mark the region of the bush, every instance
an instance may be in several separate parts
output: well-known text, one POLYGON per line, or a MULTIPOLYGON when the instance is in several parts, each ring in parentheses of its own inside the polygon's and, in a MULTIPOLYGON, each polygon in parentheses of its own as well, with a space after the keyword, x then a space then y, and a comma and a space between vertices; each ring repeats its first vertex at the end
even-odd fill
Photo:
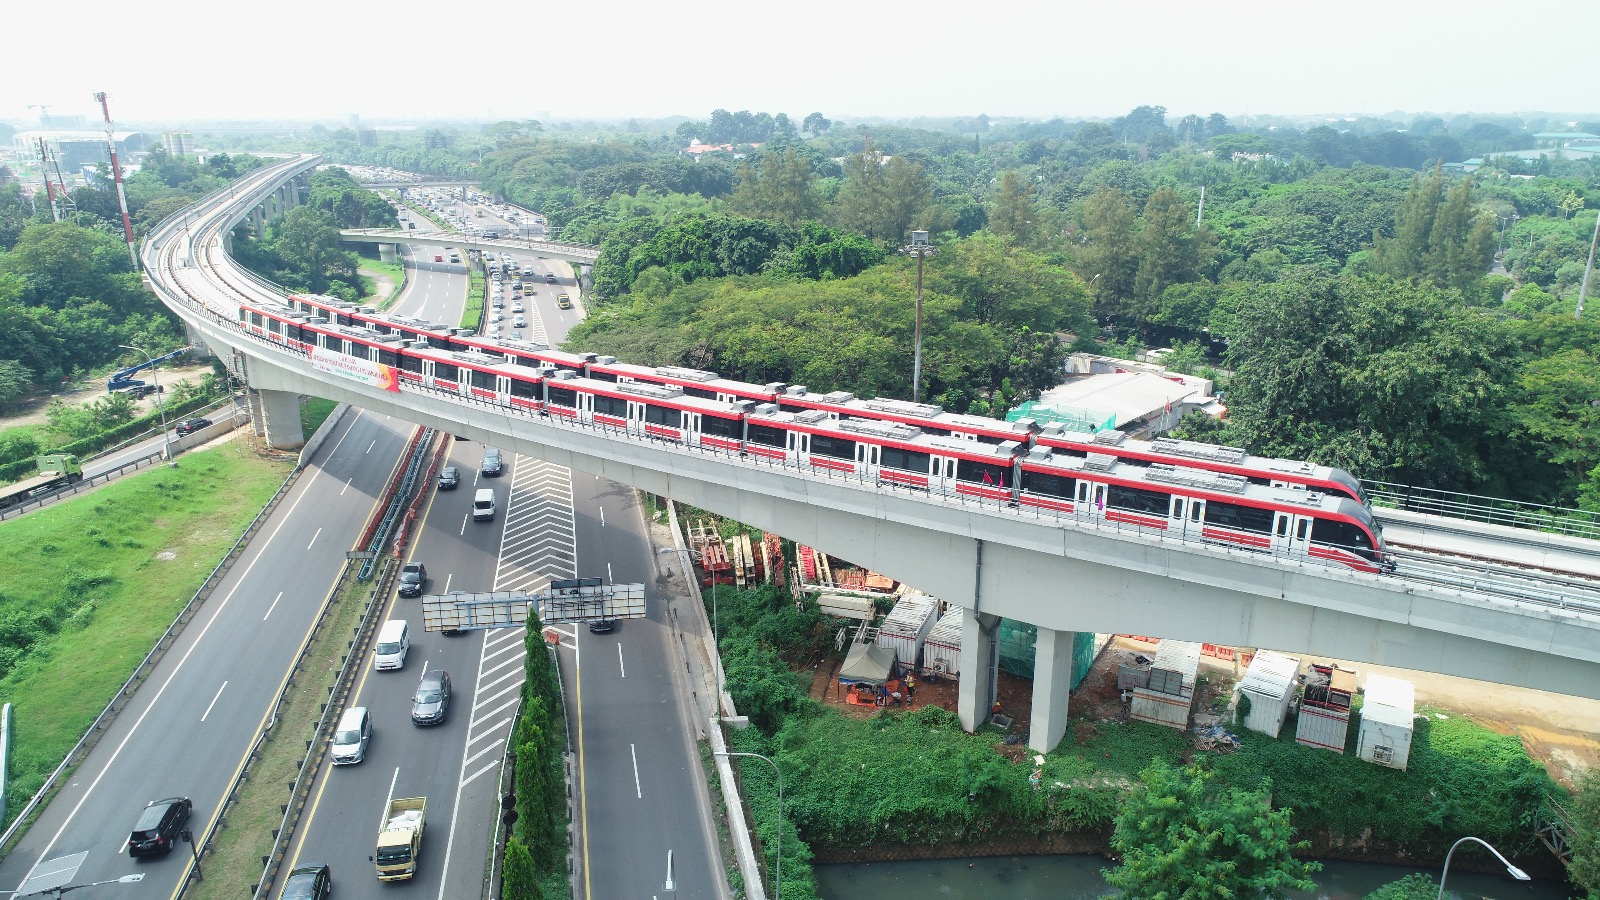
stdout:
POLYGON ((1429 874, 1415 873, 1385 885, 1367 895, 1363 900, 1437 900, 1439 884, 1429 874))

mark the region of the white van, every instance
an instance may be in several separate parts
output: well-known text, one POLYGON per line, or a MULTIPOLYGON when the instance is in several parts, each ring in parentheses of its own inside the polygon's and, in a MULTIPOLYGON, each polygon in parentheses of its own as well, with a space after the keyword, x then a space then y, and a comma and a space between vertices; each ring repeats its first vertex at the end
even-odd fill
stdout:
POLYGON ((362 761, 372 732, 370 716, 366 707, 353 707, 343 713, 334 734, 330 751, 333 764, 337 765, 358 763, 362 761))
POLYGON ((472 518, 476 521, 492 521, 496 511, 495 492, 490 488, 476 490, 472 511, 472 518))
POLYGON ((402 619, 393 619, 385 622, 380 631, 374 651, 374 666, 376 670, 397 670, 403 668, 410 643, 407 622, 402 619))

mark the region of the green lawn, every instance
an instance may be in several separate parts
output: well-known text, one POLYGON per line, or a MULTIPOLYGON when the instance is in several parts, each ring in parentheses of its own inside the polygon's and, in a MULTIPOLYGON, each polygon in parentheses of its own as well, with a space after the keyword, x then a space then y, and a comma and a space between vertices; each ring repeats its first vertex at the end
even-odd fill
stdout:
POLYGON ((302 403, 301 410, 302 429, 304 438, 309 440, 337 406, 336 401, 312 397, 306 397, 302 403))
POLYGON ((12 702, 16 729, 7 786, 9 811, 14 815, 71 748, 291 470, 287 464, 243 455, 231 445, 187 454, 178 468, 155 468, 0 525, 0 544, 16 548, 0 571, 0 702, 12 702))
POLYGON ((486 287, 486 279, 481 273, 475 272, 470 277, 470 284, 468 298, 461 319, 461 327, 479 329, 482 324, 484 310, 486 287))
POLYGON ((376 258, 362 257, 360 266, 362 270, 387 276, 393 284, 393 290, 387 293, 380 293, 376 279, 373 279, 374 293, 366 298, 364 302, 374 302, 381 307, 387 304, 393 297, 397 297, 404 284, 405 272, 403 265, 396 263, 388 263, 376 258))

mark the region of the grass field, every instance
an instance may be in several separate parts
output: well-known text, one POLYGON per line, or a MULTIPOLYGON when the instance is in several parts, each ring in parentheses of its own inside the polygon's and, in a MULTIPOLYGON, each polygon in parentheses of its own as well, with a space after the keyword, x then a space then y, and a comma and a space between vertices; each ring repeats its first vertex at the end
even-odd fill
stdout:
POLYGON ((301 415, 303 434, 304 438, 309 440, 337 406, 337 402, 320 398, 308 397, 303 402, 301 408, 301 415))
POLYGON ((379 289, 376 279, 374 279, 374 293, 363 301, 383 306, 387 304, 392 298, 397 296, 405 281, 405 269, 400 263, 386 263, 377 258, 361 257, 361 268, 386 276, 392 281, 393 288, 391 292, 378 293, 379 289))
POLYGON ((14 547, 0 571, 0 701, 13 703, 16 733, 7 788, 12 815, 36 791, 143 658, 291 470, 286 463, 256 459, 230 445, 186 454, 178 468, 155 468, 0 525, 0 545, 14 547))
POLYGON ((470 277, 470 284, 468 298, 461 319, 461 327, 476 329, 481 328, 484 311, 486 288, 486 279, 480 272, 473 272, 470 277))

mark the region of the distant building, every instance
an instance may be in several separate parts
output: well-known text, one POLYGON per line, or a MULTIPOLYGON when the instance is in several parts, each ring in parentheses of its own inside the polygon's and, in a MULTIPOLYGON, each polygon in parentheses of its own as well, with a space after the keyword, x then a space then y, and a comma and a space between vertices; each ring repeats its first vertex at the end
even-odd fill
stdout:
MULTIPOLYGON (((37 158, 40 137, 45 140, 63 172, 71 172, 111 161, 104 134, 91 131, 35 131, 18 132, 13 138, 13 147, 25 158, 37 158)), ((157 136, 144 132, 116 132, 114 136, 120 158, 125 162, 134 155, 146 152, 157 145, 157 136)))
POLYGON ((1171 429, 1191 410, 1199 409, 1220 417, 1225 410, 1213 394, 1213 383, 1208 379, 1173 372, 1156 363, 1125 360, 1085 353, 1077 353, 1068 358, 1067 379, 1061 385, 1043 392, 1038 403, 1049 408, 1064 410, 1092 410, 1114 419, 1116 429, 1134 437, 1153 438, 1171 429))
POLYGON ((186 131, 168 131, 163 134, 166 152, 171 156, 179 158, 191 158, 195 157, 195 151, 192 134, 186 131))
MULTIPOLYGON (((679 156, 688 156, 697 160, 705 156, 727 156, 733 159, 743 159, 745 154, 737 152, 735 145, 727 143, 714 145, 701 143, 697 138, 691 140, 690 146, 679 151, 679 156)), ((754 149, 759 149, 764 144, 756 143, 742 146, 748 146, 754 149)))
POLYGON ((1535 146, 1539 148, 1546 148, 1563 149, 1575 143, 1581 144, 1587 142, 1600 143, 1600 135, 1585 133, 1544 132, 1534 134, 1535 146))

